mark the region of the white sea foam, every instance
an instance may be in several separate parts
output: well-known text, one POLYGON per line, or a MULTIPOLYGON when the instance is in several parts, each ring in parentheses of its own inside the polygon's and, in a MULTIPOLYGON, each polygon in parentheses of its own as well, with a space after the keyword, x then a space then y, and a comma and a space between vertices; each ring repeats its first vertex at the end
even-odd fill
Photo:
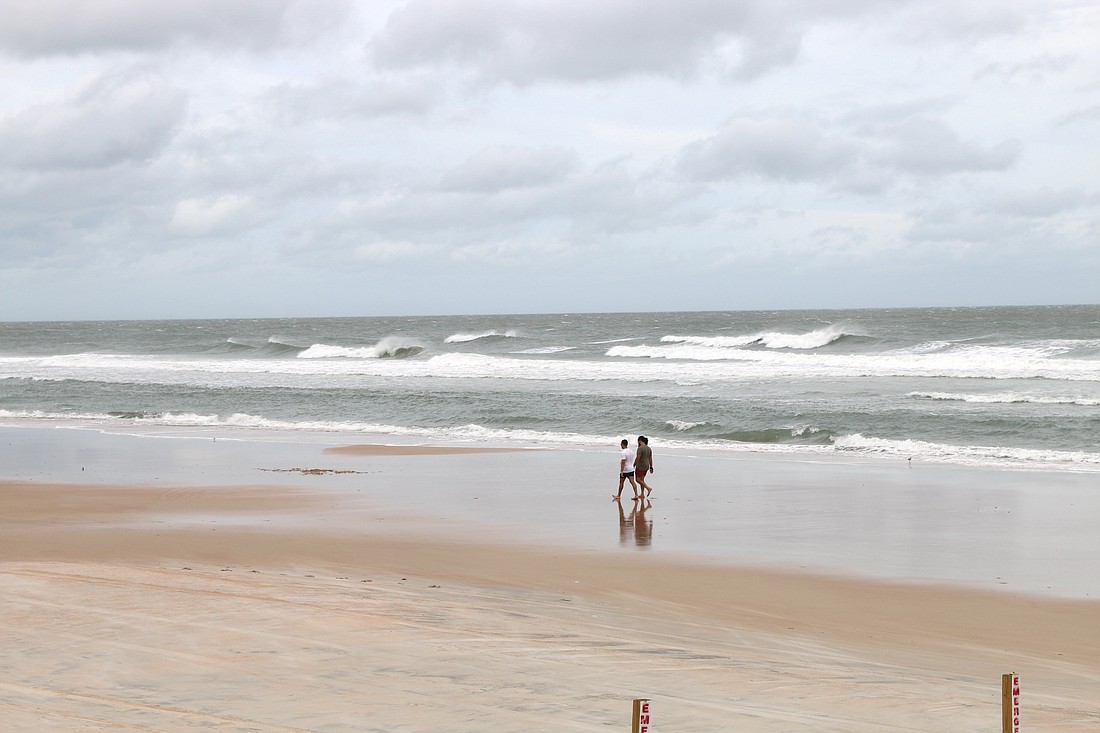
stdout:
POLYGON ((874 454, 935 462, 982 466, 995 466, 1015 468, 1100 471, 1100 453, 1019 448, 996 446, 966 446, 941 444, 917 440, 890 440, 853 434, 839 437, 834 442, 835 450, 874 454))
MULTIPOLYGON (((617 443, 620 436, 519 429, 491 428, 475 424, 447 427, 421 427, 346 421, 287 421, 242 414, 224 416, 180 413, 127 417, 11 410, 0 410, 0 419, 16 425, 26 421, 110 427, 129 426, 133 429, 171 427, 336 433, 355 433, 425 438, 435 440, 482 443, 566 446, 600 448, 617 443)), ((682 451, 701 450, 723 452, 743 452, 826 455, 830 453, 861 454, 919 461, 1000 468, 1100 472, 1100 453, 997 447, 949 445, 916 440, 890 440, 854 434, 838 437, 833 446, 780 443, 757 443, 712 439, 700 440, 659 438, 664 449, 682 451)), ((791 428, 792 437, 809 432, 813 428, 791 428)))
POLYGON ((444 339, 444 343, 468 343, 483 339, 500 338, 518 338, 519 334, 514 330, 510 330, 503 332, 493 330, 484 332, 468 334, 458 333, 449 336, 444 339))
POLYGON ((841 325, 830 325, 805 334, 790 334, 779 332, 769 332, 760 335, 760 342, 768 348, 781 349, 795 349, 806 350, 819 348, 835 341, 847 335, 854 335, 841 325))
POLYGON ((938 392, 910 392, 906 396, 937 401, 954 401, 983 404, 1026 404, 1100 406, 1100 398, 1093 398, 1077 396, 1062 396, 1040 395, 1025 393, 996 393, 974 394, 938 392))
POLYGON ((1012 380, 1031 379, 1100 382, 1100 360, 1039 357, 1023 349, 982 350, 958 349, 924 355, 898 351, 873 354, 827 354, 784 351, 715 349, 682 345, 618 345, 607 350, 608 359, 531 359, 471 353, 438 354, 427 359, 384 359, 379 357, 418 347, 409 342, 389 343, 385 340, 374 346, 358 349, 346 347, 312 347, 296 359, 206 358, 80 354, 43 357, 0 357, 0 378, 206 385, 239 384, 246 386, 356 386, 370 377, 422 379, 483 379, 651 382, 656 381, 694 385, 764 379, 840 379, 864 377, 940 377, 1012 380))
POLYGON ((689 336, 667 335, 659 339, 663 343, 676 343, 713 349, 732 349, 747 346, 758 342, 760 338, 759 334, 745 336, 689 336))
POLYGON ((697 427, 705 425, 707 424, 704 422, 694 422, 679 420, 669 420, 664 423, 677 432, 685 432, 697 427))
POLYGON ((1035 378, 1100 382, 1100 360, 1049 358, 1036 351, 1022 348, 964 347, 929 353, 915 353, 909 349, 867 354, 833 354, 717 348, 677 344, 670 346, 613 346, 605 353, 609 357, 689 362, 678 365, 682 376, 690 376, 690 362, 728 362, 730 366, 710 365, 706 371, 711 374, 741 374, 747 377, 764 376, 781 377, 786 376, 830 378, 904 376, 1005 379, 1028 379, 1035 378))
POLYGON ((847 335, 859 335, 844 325, 836 324, 820 328, 807 333, 795 334, 780 332, 762 332, 750 335, 728 336, 684 336, 670 335, 662 337, 661 343, 678 343, 718 349, 734 349, 756 344, 775 349, 786 349, 809 350, 816 349, 829 344, 847 335))
POLYGON ((545 347, 537 347, 515 352, 509 352, 514 354, 537 355, 546 355, 558 353, 562 353, 568 351, 575 350, 576 347, 568 346, 547 346, 545 347))
POLYGON ((325 359, 336 358, 369 359, 409 355, 421 352, 424 348, 422 344, 417 341, 400 337, 387 337, 382 339, 373 346, 365 347, 350 347, 320 344, 315 344, 298 354, 298 358, 305 359, 325 359))

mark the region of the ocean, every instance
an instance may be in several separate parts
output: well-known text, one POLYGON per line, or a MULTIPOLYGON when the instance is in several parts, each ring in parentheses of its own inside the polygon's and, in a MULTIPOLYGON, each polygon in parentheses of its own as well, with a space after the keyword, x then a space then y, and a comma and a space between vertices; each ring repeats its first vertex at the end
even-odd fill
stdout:
POLYGON ((375 440, 605 448, 623 438, 647 434, 655 448, 885 456, 920 462, 1100 473, 1100 306, 1061 306, 732 312, 9 323, 0 323, 0 424, 142 429, 176 426, 238 433, 265 431, 354 434, 375 440))

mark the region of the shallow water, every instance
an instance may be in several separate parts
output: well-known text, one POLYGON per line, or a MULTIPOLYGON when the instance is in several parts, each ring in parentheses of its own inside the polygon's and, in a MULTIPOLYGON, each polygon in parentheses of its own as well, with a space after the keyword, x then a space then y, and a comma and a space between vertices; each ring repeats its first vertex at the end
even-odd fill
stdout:
MULTIPOLYGON (((234 432, 210 428, 157 428, 156 437, 82 429, 0 428, 0 477, 62 482, 287 486, 346 494, 363 507, 363 532, 380 530, 371 517, 390 516, 415 521, 392 525, 427 537, 438 530, 506 544, 552 546, 575 552, 637 552, 709 562, 776 567, 903 581, 953 583, 1009 591, 1095 599, 1100 592, 1100 539, 1093 519, 1100 514, 1100 496, 1093 475, 948 466, 864 456, 827 456, 811 460, 788 456, 681 450, 656 452, 652 506, 639 513, 632 501, 611 502, 617 482, 617 450, 549 449, 522 452, 426 456, 350 456, 324 453, 324 447, 366 441, 360 435, 326 436, 268 431, 249 440, 233 439, 234 432), (356 473, 308 475, 289 469, 323 469, 356 473)), ((374 436, 374 443, 393 439, 389 436, 374 436)), ((360 529, 349 516, 351 532, 360 529)))

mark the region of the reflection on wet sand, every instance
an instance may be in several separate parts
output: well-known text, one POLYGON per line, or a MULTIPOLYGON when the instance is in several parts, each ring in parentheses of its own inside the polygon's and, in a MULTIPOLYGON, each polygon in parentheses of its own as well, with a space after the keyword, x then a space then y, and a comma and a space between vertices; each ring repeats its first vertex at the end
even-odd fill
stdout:
POLYGON ((614 502, 618 508, 620 545, 628 545, 633 541, 634 546, 643 547, 650 547, 652 540, 652 531, 653 525, 651 517, 647 517, 646 513, 652 506, 651 502, 641 500, 633 503, 633 508, 627 514, 620 502, 614 502))

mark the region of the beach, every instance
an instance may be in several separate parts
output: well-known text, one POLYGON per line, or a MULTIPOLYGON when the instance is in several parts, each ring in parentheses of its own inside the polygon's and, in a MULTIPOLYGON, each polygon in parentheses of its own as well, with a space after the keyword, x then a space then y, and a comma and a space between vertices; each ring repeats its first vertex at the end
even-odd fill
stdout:
MULTIPOLYGON (((1000 718, 1000 675, 1021 674, 1026 730, 1095 730, 1100 723, 1100 609, 1095 600, 1095 576, 1074 567, 1050 567, 1051 591, 1020 575, 987 576, 982 546, 1005 533, 984 523, 1009 521, 1028 549, 1059 545, 1067 556, 1096 549, 1068 515, 1092 512, 1095 504, 1068 479, 1075 506, 1028 501, 1028 482, 1050 487, 1048 475, 982 470, 955 487, 977 525, 954 521, 937 538, 971 574, 905 573, 867 559, 868 573, 847 569, 858 560, 830 557, 852 521, 832 490, 800 494, 811 477, 818 487, 880 480, 886 467, 862 463, 819 467, 742 456, 727 489, 744 500, 729 507, 701 484, 731 467, 702 455, 656 456, 654 506, 622 523, 610 498, 613 481, 577 481, 613 456, 547 447, 526 451, 322 440, 264 442, 174 434, 173 439, 40 428, 5 430, 0 545, 3 677, 0 715, 11 730, 191 730, 338 731, 629 730, 632 698, 651 698, 654 730, 996 731, 1000 718), (757 533, 755 555, 677 541, 679 533, 708 533, 691 498, 705 497, 713 516, 741 515, 768 530, 766 495, 792 494, 787 521, 823 559, 811 564, 781 550, 789 542, 757 533), (1001 506, 986 505, 977 478, 1001 488, 1001 506), (21 448, 34 444, 60 457, 49 463, 21 448)), ((890 467, 913 491, 889 491, 872 511, 884 525, 920 528, 922 510, 911 498, 960 478, 907 466, 890 467)), ((887 556, 904 552, 883 533, 864 539, 887 556)))

